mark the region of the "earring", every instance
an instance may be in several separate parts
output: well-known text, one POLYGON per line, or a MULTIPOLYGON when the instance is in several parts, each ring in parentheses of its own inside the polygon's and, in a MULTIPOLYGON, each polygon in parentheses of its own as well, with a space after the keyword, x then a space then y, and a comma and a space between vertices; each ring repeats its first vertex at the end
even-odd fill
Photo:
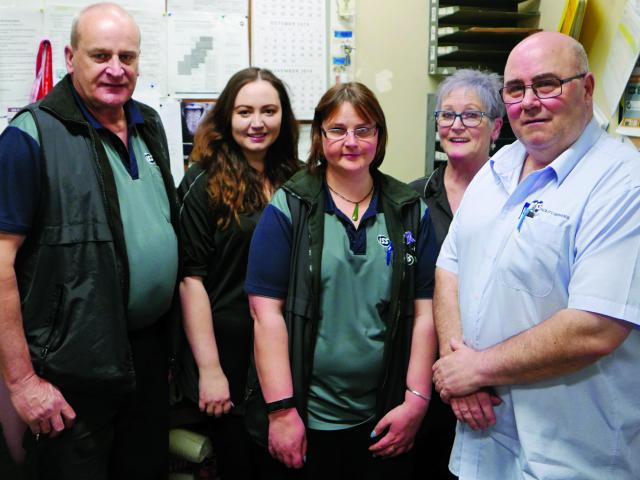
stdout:
POLYGON ((490 144, 490 149, 491 151, 495 150, 496 146, 495 141, 492 141, 491 146, 490 144))

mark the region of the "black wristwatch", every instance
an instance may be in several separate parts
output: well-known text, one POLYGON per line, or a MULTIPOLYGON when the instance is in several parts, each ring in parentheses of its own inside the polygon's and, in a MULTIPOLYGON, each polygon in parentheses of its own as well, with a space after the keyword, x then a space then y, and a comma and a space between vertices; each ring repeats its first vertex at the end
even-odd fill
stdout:
POLYGON ((293 397, 288 397, 286 398, 272 402, 266 404, 268 414, 278 411, 286 409, 295 407, 295 401, 293 397))

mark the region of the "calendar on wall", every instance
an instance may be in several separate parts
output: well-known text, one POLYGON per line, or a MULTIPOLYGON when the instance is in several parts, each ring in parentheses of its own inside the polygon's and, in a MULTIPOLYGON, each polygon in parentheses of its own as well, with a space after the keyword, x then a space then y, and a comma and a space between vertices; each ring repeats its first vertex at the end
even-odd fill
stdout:
POLYGON ((269 69, 288 85, 295 115, 298 120, 311 120, 318 101, 327 88, 327 5, 325 1, 311 0, 252 0, 251 17, 252 44, 251 49, 251 62, 253 66, 269 69))

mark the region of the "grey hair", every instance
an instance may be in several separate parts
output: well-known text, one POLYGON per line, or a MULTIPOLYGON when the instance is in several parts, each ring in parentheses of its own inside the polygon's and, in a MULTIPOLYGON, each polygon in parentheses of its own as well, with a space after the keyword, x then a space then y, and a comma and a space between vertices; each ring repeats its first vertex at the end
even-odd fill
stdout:
POLYGON ((132 15, 118 4, 114 3, 105 2, 103 3, 98 3, 90 5, 84 8, 73 17, 70 36, 70 44, 73 49, 77 49, 79 38, 78 27, 80 19, 89 11, 98 8, 108 7, 119 12, 132 20, 138 31, 139 45, 141 40, 141 34, 140 29, 132 15))
POLYGON ((502 87, 502 81, 501 76, 495 73, 487 72, 471 69, 460 69, 440 83, 436 93, 436 109, 440 110, 443 102, 453 91, 460 88, 465 89, 469 89, 476 93, 480 100, 483 108, 489 115, 491 119, 500 118, 505 115, 505 108, 498 90, 502 87))
POLYGON ((573 43, 572 47, 574 56, 576 61, 576 66, 579 73, 584 73, 589 72, 589 68, 588 57, 586 52, 582 44, 576 40, 572 39, 573 43))

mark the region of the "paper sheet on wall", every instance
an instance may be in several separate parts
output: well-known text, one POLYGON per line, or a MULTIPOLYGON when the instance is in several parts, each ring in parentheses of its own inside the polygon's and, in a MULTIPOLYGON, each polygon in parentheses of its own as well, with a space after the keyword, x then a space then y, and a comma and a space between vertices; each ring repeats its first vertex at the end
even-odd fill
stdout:
POLYGON ((29 8, 43 8, 44 4, 44 0, 1 0, 1 7, 10 7, 26 9, 29 8))
POLYGON ((166 70, 167 60, 167 50, 166 17, 161 11, 153 11, 153 12, 131 9, 130 12, 135 19, 140 29, 141 34, 140 59, 139 68, 140 74, 136 86, 136 92, 141 90, 152 92, 157 96, 166 96, 168 91, 166 70))
POLYGON ((39 43, 42 37, 43 15, 39 9, 12 8, 0 8, 0 115, 7 115, 9 109, 15 109, 26 105, 29 101, 32 86, 35 76, 35 60, 39 43))
POLYGON ((158 111, 161 117, 166 134, 169 147, 169 151, 171 167, 171 172, 176 186, 178 186, 184 175, 185 167, 183 153, 181 121, 180 103, 177 99, 165 98, 160 103, 158 111))
POLYGON ((327 87, 327 49, 326 2, 315 0, 252 0, 252 62, 254 66, 269 68, 289 86, 294 112, 299 120, 312 119, 316 104, 327 87))
POLYGON ((606 112, 610 117, 615 112, 626 85, 640 53, 640 9, 635 2, 627 2, 622 19, 615 34, 609 53, 602 80, 604 94, 606 102, 606 112))
POLYGON ((200 12, 182 12, 168 16, 169 84, 169 91, 177 96, 194 98, 217 97, 229 79, 236 71, 249 66, 248 21, 246 17, 241 15, 219 15, 200 12))
POLYGON ((183 11, 205 11, 217 14, 236 14, 244 16, 248 16, 248 0, 167 0, 167 11, 173 13, 183 11))
MULTIPOLYGON (((166 63, 166 49, 162 46, 166 45, 166 32, 165 19, 162 12, 157 8, 149 11, 135 10, 129 10, 140 28, 141 38, 140 75, 135 89, 150 90, 155 91, 157 95, 165 95, 167 90, 166 85, 166 75, 164 67, 166 63)), ((84 5, 78 5, 70 6, 50 3, 44 11, 45 23, 44 32, 46 37, 51 40, 53 52, 53 69, 54 83, 63 78, 66 73, 66 69, 64 57, 64 47, 69 44, 71 26, 73 18, 84 5)), ((84 3, 90 4, 92 0, 84 3)))
MULTIPOLYGON (((165 9, 165 0, 117 0, 116 3, 126 10, 138 10, 145 11, 149 13, 155 12, 164 13, 165 9)), ((51 6, 64 6, 73 7, 78 10, 95 3, 97 3, 101 0, 43 0, 44 7, 47 8, 51 6)))

